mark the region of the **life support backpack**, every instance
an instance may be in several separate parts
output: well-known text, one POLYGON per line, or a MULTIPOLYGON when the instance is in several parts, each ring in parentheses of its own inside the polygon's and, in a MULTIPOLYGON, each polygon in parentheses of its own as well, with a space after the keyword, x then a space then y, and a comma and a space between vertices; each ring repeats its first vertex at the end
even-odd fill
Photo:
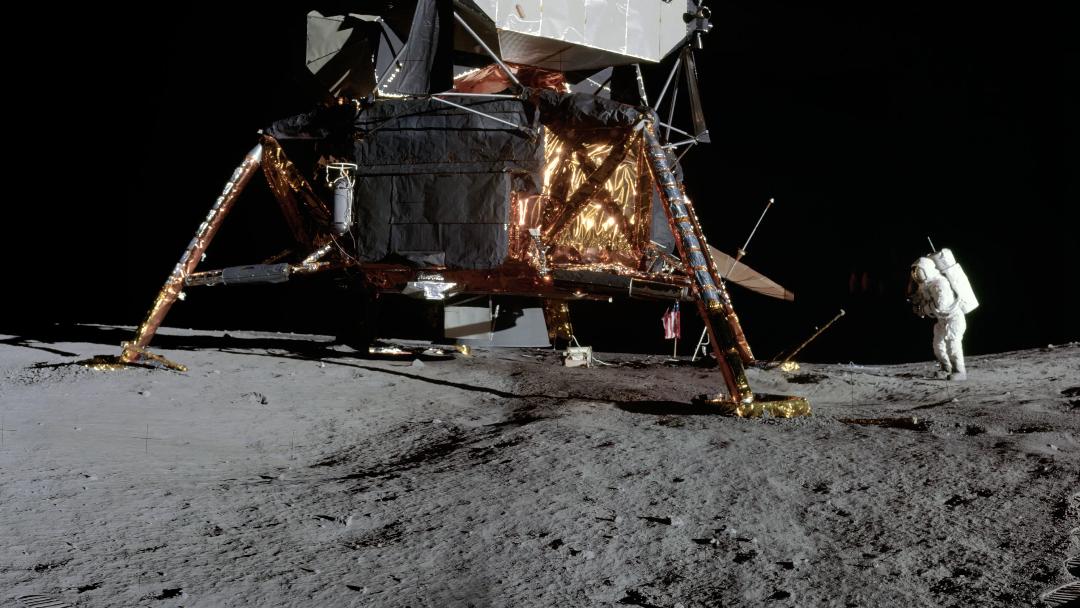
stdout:
POLYGON ((977 308, 979 304, 968 279, 962 268, 956 261, 950 249, 944 247, 941 251, 927 255, 935 264, 938 270, 946 277, 957 296, 961 310, 966 314, 977 308))

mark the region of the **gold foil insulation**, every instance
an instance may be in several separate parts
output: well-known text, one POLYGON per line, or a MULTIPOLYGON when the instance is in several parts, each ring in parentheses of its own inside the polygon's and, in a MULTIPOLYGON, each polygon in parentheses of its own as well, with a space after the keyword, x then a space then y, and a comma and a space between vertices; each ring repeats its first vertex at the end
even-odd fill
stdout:
POLYGON ((521 261, 537 262, 528 237, 528 229, 539 230, 546 248, 546 261, 553 267, 604 265, 630 271, 640 270, 648 242, 653 184, 644 158, 640 135, 628 130, 605 130, 598 136, 593 133, 590 141, 569 142, 549 129, 544 129, 545 159, 541 195, 517 193, 512 202, 513 230, 510 255, 521 261))
MULTIPOLYGON (((490 64, 484 67, 469 71, 454 78, 453 90, 457 92, 476 94, 486 94, 499 93, 515 87, 512 81, 498 64, 490 64)), ((570 93, 570 88, 564 74, 558 71, 507 62, 507 66, 522 85, 529 88, 554 90, 563 93, 570 93)))
POLYGON ((314 192, 309 183, 286 156, 279 142, 272 137, 263 135, 262 143, 264 149, 262 166, 268 184, 280 207, 287 224, 297 242, 309 248, 315 248, 317 240, 325 242, 317 236, 327 234, 331 215, 329 208, 314 192))
POLYGON ((572 338, 574 334, 569 315, 568 303, 564 300, 545 299, 543 302, 543 307, 545 319, 548 329, 549 339, 553 341, 557 339, 568 341, 572 338))
POLYGON ((763 417, 786 418, 811 415, 811 406, 808 400, 802 397, 758 394, 751 403, 739 403, 725 396, 713 397, 703 395, 694 399, 695 404, 711 407, 715 407, 720 414, 744 418, 758 418, 763 417))
POLYGON ((160 355, 150 352, 144 348, 138 347, 126 341, 123 345, 126 353, 132 351, 137 352, 141 361, 152 361, 156 364, 168 369, 181 372, 185 372, 189 370, 185 365, 174 362, 160 355))
POLYGON ((120 356, 112 355, 99 355, 91 358, 77 361, 74 364, 97 371, 116 371, 128 369, 135 367, 144 367, 148 368, 153 367, 139 363, 130 363, 124 362, 120 356))

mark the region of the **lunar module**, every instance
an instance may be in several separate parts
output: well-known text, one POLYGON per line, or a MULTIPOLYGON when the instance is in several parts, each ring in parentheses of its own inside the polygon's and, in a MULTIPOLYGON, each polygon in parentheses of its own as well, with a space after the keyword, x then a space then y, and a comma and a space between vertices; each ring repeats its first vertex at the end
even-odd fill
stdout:
POLYGON ((316 110, 271 123, 229 179, 120 358, 127 363, 153 356, 146 349, 173 303, 190 287, 283 282, 300 275, 337 274, 352 278, 371 294, 404 294, 437 302, 468 295, 525 296, 542 303, 550 336, 572 339, 567 302, 580 299, 638 298, 693 303, 704 322, 725 389, 698 399, 725 414, 792 416, 810 413, 803 398, 754 394, 745 367, 755 361, 719 268, 683 186, 679 158, 695 144, 709 142, 693 54, 711 27, 709 8, 694 0, 420 0, 415 3, 364 3, 367 14, 308 15, 307 66, 328 92, 316 110), (288 257, 246 266, 197 271, 206 249, 244 188, 260 170, 276 198, 297 245, 288 257), (648 100, 642 64, 663 76, 659 96, 648 100))

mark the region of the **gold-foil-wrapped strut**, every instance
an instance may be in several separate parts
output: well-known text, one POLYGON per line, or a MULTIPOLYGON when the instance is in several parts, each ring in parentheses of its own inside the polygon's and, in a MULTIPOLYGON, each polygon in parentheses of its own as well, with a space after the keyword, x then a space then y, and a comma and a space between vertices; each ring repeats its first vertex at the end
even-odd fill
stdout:
POLYGON ((705 249, 699 238, 699 231, 692 222, 688 209, 689 203, 683 192, 682 186, 673 169, 674 162, 669 153, 661 144, 652 121, 647 121, 643 129, 649 163, 664 204, 664 209, 675 238, 677 247, 684 266, 693 277, 697 290, 707 309, 714 311, 722 308, 716 279, 711 273, 704 253, 705 249))
POLYGON ((703 321, 707 332, 713 353, 730 395, 737 402, 745 405, 753 402, 755 396, 750 387, 742 361, 734 345, 734 339, 728 326, 714 317, 717 311, 708 307, 699 290, 696 300, 700 317, 703 321))
POLYGON ((327 206, 314 192, 310 184, 287 157, 278 141, 273 137, 265 135, 261 139, 264 150, 262 164, 265 177, 272 192, 279 204, 287 224, 297 243, 312 248, 316 247, 317 235, 327 233, 330 221, 331 213, 327 206))
POLYGON ((157 296, 155 301, 132 341, 125 344, 121 357, 122 362, 133 362, 140 358, 169 310, 183 290, 185 278, 193 272, 238 196, 260 165, 263 155, 263 146, 261 142, 253 148, 235 170, 212 207, 157 296))
POLYGON ((129 352, 133 351, 138 353, 140 360, 147 361, 152 361, 156 364, 168 369, 181 372, 185 372, 189 370, 185 365, 172 361, 160 355, 150 352, 144 348, 137 347, 128 341, 122 344, 125 352, 129 352))
MULTIPOLYGON (((754 356, 747 341, 730 297, 726 289, 726 285, 722 275, 716 267, 716 262, 710 252, 704 255, 708 270, 713 278, 721 306, 724 312, 724 321, 728 324, 734 339, 736 348, 744 364, 748 365, 755 361, 754 356)), ((707 241, 699 221, 693 204, 687 196, 685 206, 691 224, 704 251, 709 252, 707 241)), ((685 198, 685 189, 681 188, 685 198)))
POLYGON ((652 173, 658 185, 666 216, 676 241, 677 249, 684 267, 692 277, 698 309, 709 336, 712 349, 730 395, 738 405, 748 405, 754 403, 754 395, 747 380, 743 361, 737 350, 737 341, 728 320, 720 317, 724 310, 722 295, 727 296, 717 287, 723 283, 709 264, 700 228, 692 214, 692 206, 685 196, 680 182, 672 170, 673 162, 667 150, 662 147, 652 121, 647 121, 642 130, 652 173))

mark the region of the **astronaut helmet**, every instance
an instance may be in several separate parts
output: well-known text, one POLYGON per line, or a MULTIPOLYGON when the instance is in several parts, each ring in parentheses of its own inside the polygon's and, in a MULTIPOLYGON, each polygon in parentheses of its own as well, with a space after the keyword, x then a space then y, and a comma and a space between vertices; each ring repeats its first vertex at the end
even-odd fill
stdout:
POLYGON ((920 257, 912 265, 911 275, 916 282, 920 283, 924 283, 933 276, 939 274, 939 272, 933 260, 928 257, 920 257))

